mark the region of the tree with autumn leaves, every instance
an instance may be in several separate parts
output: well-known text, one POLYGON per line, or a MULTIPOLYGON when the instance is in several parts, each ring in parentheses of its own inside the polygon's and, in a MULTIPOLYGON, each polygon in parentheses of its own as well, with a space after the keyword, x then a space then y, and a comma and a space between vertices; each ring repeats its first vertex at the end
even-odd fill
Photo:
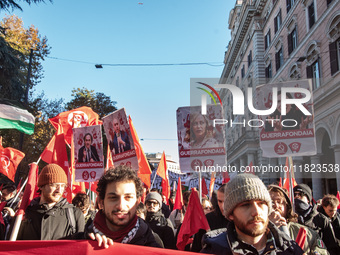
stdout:
MULTIPOLYGON (((18 175, 25 177, 28 171, 28 164, 36 161, 55 132, 48 119, 57 115, 61 112, 84 106, 90 107, 102 117, 115 110, 116 103, 103 93, 83 88, 73 88, 72 93, 73 99, 66 103, 61 99, 48 100, 43 92, 36 96, 34 88, 43 78, 43 61, 50 53, 51 48, 46 37, 41 35, 38 29, 32 25, 25 29, 22 19, 14 15, 8 16, 7 14, 0 23, 0 67, 0 98, 14 100, 17 105, 26 106, 24 107, 36 117, 34 134, 30 136, 25 135, 22 146, 22 150, 26 155, 22 161, 18 168, 18 175), (29 60, 32 48, 32 58, 31 73, 29 83, 29 92, 27 105, 25 102, 25 98, 29 60)), ((19 148, 20 132, 16 130, 0 130, 4 147, 19 148)), ((5 2, 0 0, 0 11, 3 7, 5 2)))

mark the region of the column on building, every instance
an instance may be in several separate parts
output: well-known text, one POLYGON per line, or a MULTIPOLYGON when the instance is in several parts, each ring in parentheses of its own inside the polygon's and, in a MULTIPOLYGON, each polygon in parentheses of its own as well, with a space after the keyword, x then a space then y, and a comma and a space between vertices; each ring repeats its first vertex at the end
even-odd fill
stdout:
POLYGON ((339 166, 340 168, 340 144, 339 144, 332 146, 332 147, 334 151, 334 153, 335 165, 333 167, 339 171, 337 172, 336 173, 337 189, 339 192, 340 188, 340 174, 339 170, 340 172, 339 166))
MULTIPOLYGON (((324 196, 323 195, 322 189, 323 191, 322 184, 322 174, 320 173, 315 172, 313 173, 312 174, 312 186, 313 196, 316 201, 319 199, 320 199, 324 196)), ((314 165, 320 164, 320 159, 322 155, 323 154, 317 154, 315 155, 310 157, 311 164, 316 164, 314 165)), ((306 172, 305 174, 307 174, 306 172)))

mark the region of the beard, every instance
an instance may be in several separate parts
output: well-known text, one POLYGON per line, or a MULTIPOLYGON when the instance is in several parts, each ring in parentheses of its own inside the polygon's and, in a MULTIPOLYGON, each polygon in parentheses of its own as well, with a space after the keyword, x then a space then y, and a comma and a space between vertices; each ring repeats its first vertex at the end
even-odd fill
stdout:
POLYGON ((42 197, 43 195, 45 201, 48 203, 54 203, 58 202, 61 198, 62 197, 62 193, 58 192, 57 193, 47 194, 42 194, 42 197))
POLYGON ((246 222, 244 222, 240 220, 234 215, 234 220, 235 227, 236 227, 243 233, 252 237, 256 237, 261 235, 265 233, 268 225, 269 219, 265 220, 258 216, 256 216, 252 219, 246 222), (255 221, 259 221, 263 224, 260 225, 260 224, 253 226, 250 227, 249 225, 250 225, 255 221))

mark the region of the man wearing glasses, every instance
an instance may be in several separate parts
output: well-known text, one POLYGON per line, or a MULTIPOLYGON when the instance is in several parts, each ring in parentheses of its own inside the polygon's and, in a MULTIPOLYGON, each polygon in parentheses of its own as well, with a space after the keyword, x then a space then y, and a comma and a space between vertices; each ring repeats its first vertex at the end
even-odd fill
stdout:
POLYGON ((161 195, 157 192, 150 192, 146 197, 145 201, 147 212, 146 221, 154 232, 159 235, 164 244, 164 248, 172 249, 176 249, 176 243, 174 231, 171 221, 164 216, 161 209, 162 207, 162 199, 161 195))
POLYGON ((84 230, 85 223, 85 219, 80 209, 67 202, 66 198, 62 198, 67 181, 67 177, 63 169, 56 164, 49 164, 43 168, 39 176, 37 185, 41 196, 33 199, 31 203, 27 208, 25 212, 25 217, 19 230, 17 240, 55 240, 63 238, 67 238, 76 233, 84 230))

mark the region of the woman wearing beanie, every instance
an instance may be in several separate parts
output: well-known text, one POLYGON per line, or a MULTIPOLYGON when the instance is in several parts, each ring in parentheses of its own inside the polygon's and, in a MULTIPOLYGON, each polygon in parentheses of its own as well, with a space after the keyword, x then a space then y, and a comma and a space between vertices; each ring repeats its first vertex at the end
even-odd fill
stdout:
POLYGON ((31 203, 27 208, 25 212, 25 217, 20 227, 17 240, 55 240, 63 238, 65 239, 76 233, 84 230, 85 223, 85 219, 80 209, 69 203, 62 197, 67 181, 67 177, 63 169, 58 164, 49 164, 43 168, 39 175, 37 185, 42 196, 33 199, 31 203))
POLYGON ((226 231, 221 233, 217 230, 209 232, 203 237, 204 244, 201 252, 205 253, 216 254, 277 254, 283 255, 294 254, 303 254, 302 250, 298 245, 282 232, 278 230, 276 226, 269 221, 268 216, 271 210, 271 199, 268 191, 265 185, 257 176, 250 174, 239 174, 227 183, 225 190, 224 216, 231 221, 228 225, 226 231))

